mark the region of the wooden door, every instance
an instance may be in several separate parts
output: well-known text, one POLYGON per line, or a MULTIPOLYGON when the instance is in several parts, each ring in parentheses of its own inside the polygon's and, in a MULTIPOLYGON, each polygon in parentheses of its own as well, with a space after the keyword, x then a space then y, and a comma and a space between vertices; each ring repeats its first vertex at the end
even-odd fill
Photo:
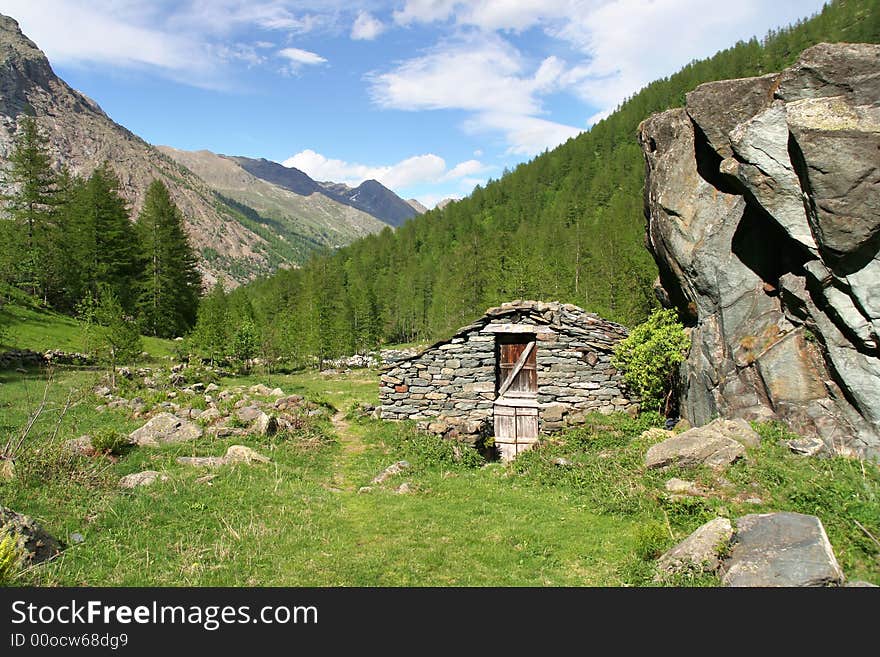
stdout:
POLYGON ((536 346, 534 334, 498 334, 497 339, 497 377, 496 398, 494 406, 494 429, 495 441, 503 460, 510 460, 522 451, 529 448, 537 441, 538 431, 536 346))
POLYGON ((533 398, 537 396, 537 376, 535 336, 531 334, 512 334, 506 335, 500 334, 498 338, 498 368, 497 397, 529 397, 533 398))

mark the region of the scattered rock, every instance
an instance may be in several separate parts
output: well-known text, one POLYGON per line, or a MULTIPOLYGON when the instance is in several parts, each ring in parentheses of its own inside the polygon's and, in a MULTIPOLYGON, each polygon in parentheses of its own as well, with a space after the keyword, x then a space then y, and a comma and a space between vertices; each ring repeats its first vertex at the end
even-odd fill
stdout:
POLYGON ((658 561, 659 572, 657 579, 662 579, 664 575, 687 572, 715 572, 721 566, 720 555, 726 547, 734 533, 729 519, 718 517, 702 525, 687 538, 661 556, 658 561))
POLYGON ((573 462, 563 457, 555 457, 552 461, 553 464, 561 467, 565 467, 572 466, 573 462))
POLYGON ((91 436, 87 435, 84 435, 77 438, 67 440, 63 444, 63 448, 67 451, 73 454, 85 456, 92 456, 95 452, 91 442, 91 436))
POLYGON ((676 433, 681 433, 690 429, 693 428, 691 423, 685 418, 681 418, 674 426, 672 430, 676 433))
POLYGON ((722 468, 732 463, 745 455, 745 449, 741 443, 709 428, 711 424, 704 427, 691 429, 650 447, 645 457, 645 466, 650 469, 666 467, 672 465, 686 466, 706 465, 713 468, 722 468))
POLYGON ((765 514, 752 514, 741 517, 736 522, 737 531, 729 557, 724 563, 722 581, 725 585, 735 587, 780 587, 840 585, 844 580, 844 575, 836 559, 821 521, 814 516, 788 512, 765 514))
POLYGON ((254 462, 265 463, 269 463, 270 459, 260 454, 248 447, 240 445, 231 445, 228 449, 224 457, 228 463, 250 463, 254 462))
POLYGON ((281 410, 285 410, 291 407, 299 406, 304 400, 302 396, 298 395, 289 395, 289 396, 277 399, 274 404, 275 408, 281 410))
POLYGON ((825 445, 823 441, 817 437, 806 437, 802 438, 781 441, 794 453, 807 456, 814 456, 824 451, 825 445))
POLYGON ((393 491, 397 494, 407 494, 412 492, 412 487, 408 482, 404 482, 393 491))
POLYGON ((701 488, 694 482, 671 477, 665 484, 665 488, 667 491, 676 495, 691 496, 706 496, 706 491, 701 488))
POLYGON ((75 532, 70 535, 70 539, 71 543, 76 544, 80 544, 84 542, 85 538, 80 532, 75 532))
POLYGON ((401 460, 387 467, 372 480, 371 483, 376 484, 381 484, 391 477, 398 474, 411 466, 406 460, 401 460))
POLYGON ((256 433, 261 436, 269 436, 275 434, 278 428, 278 423, 276 418, 265 413, 266 412, 261 412, 254 421, 253 428, 256 433))
POLYGON ((213 422, 222 416, 222 413, 216 408, 209 408, 204 410, 198 415, 198 419, 203 423, 207 424, 213 422))
POLYGON ((119 487, 126 489, 133 489, 140 486, 151 486, 157 481, 164 481, 169 478, 160 472, 152 470, 148 470, 130 474, 121 478, 119 482, 119 487))
POLYGON ((162 413, 149 420, 146 424, 129 435, 129 442, 142 446, 156 446, 161 444, 183 442, 192 440, 202 437, 203 431, 199 426, 193 423, 169 413, 162 413))
POLYGON ((198 467, 209 467, 211 468, 220 467, 227 464, 227 460, 223 457, 179 457, 175 460, 180 464, 198 467))
POLYGON ((640 434, 639 439, 646 440, 653 442, 661 442, 673 437, 676 435, 674 431, 658 428, 657 427, 648 429, 640 434))
POLYGON ((109 397, 112 395, 112 391, 109 387, 104 386, 96 388, 94 392, 96 396, 103 397, 109 397))
POLYGON ((269 392, 268 396, 276 397, 277 398, 281 398, 285 396, 285 395, 284 391, 279 388, 276 387, 269 392))
POLYGON ((370 486, 363 486, 358 489, 358 494, 363 494, 371 492, 374 489, 370 486))
POLYGON ((262 396, 269 396, 273 391, 267 386, 263 384, 255 384, 248 389, 251 394, 262 396))
POLYGON ((207 474, 194 479, 195 483, 200 484, 205 484, 210 486, 214 484, 210 482, 218 476, 215 474, 207 474))
POLYGON ((219 386, 214 383, 209 383, 205 388, 205 392, 210 393, 214 392, 220 389, 219 386))
POLYGON ((15 469, 14 462, 9 459, 0 459, 0 481, 11 481, 15 479, 15 469))
POLYGON ((236 415, 239 419, 245 422, 252 422, 258 418, 263 412, 261 409, 255 406, 243 406, 237 410, 236 415))
POLYGON ((846 587, 872 587, 876 588, 877 585, 862 580, 853 581, 847 582, 842 586, 846 587))
POLYGON ((250 464, 255 462, 262 463, 269 463, 270 459, 260 454, 248 447, 240 445, 232 445, 228 449, 225 455, 221 457, 179 457, 176 459, 178 463, 199 467, 207 467, 214 468, 229 464, 243 463, 250 464))
POLYGON ((56 556, 62 549, 60 543, 40 526, 33 518, 16 512, 0 504, 0 531, 5 531, 6 534, 15 536, 23 556, 24 565, 27 566, 45 561, 56 556))

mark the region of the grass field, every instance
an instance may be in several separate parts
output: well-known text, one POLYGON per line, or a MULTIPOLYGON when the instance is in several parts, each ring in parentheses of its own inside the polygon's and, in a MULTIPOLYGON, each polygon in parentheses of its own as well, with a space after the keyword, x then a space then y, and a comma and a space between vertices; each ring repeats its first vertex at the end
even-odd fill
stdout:
MULTIPOLYGON (((880 536, 880 475, 875 467, 844 459, 803 459, 778 446, 781 427, 763 426, 764 444, 725 473, 733 486, 714 497, 671 502, 663 493, 663 481, 672 476, 695 479, 711 487, 716 483, 711 471, 644 472, 641 460, 649 444, 639 436, 651 418, 596 417, 585 427, 554 438, 509 465, 456 458, 452 444, 417 432, 408 425, 376 421, 348 411, 363 402, 376 403, 377 374, 368 370, 330 376, 313 373, 248 377, 221 381, 221 386, 263 382, 338 408, 332 420, 315 420, 324 441, 271 438, 204 439, 160 448, 136 448, 115 462, 105 457, 72 457, 57 448, 61 441, 109 425, 128 431, 141 424, 121 409, 96 413, 97 398, 84 392, 97 381, 97 373, 70 370, 57 373, 46 408, 16 464, 17 479, 0 484, 0 502, 34 517, 68 546, 59 558, 23 574, 16 582, 35 585, 360 586, 651 586, 653 558, 711 517, 774 510, 795 510, 820 516, 847 576, 880 584, 878 548, 855 523, 880 536), (222 466, 210 482, 198 481, 208 471, 176 464, 178 455, 220 455, 235 441, 272 458, 269 464, 222 466), (163 471, 170 479, 132 492, 117 489, 119 476, 146 469, 163 471), (383 468, 403 458, 412 466, 378 486, 369 482, 383 468), (60 411, 71 394, 71 405, 52 440, 60 411), (397 494, 395 489, 406 481, 411 493, 397 494), (572 463, 563 467, 552 463, 560 455, 572 463)), ((19 431, 44 392, 41 372, 27 375, 0 373, 0 426, 5 436, 19 431)), ((679 585, 715 585, 717 580, 706 576, 672 582, 679 585)))
MULTIPOLYGON (((24 305, 6 304, 0 308, 0 324, 3 328, 0 338, 0 349, 28 349, 40 352, 54 349, 70 352, 82 352, 84 348, 82 332, 76 320, 65 315, 46 310, 24 305)), ((173 353, 173 341, 149 337, 143 337, 143 349, 154 358, 167 357, 173 353)))

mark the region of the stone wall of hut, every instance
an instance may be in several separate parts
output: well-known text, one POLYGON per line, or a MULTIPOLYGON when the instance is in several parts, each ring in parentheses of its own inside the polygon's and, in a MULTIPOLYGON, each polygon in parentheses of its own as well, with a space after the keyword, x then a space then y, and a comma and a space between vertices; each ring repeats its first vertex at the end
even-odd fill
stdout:
POLYGON ((380 412, 383 419, 422 421, 431 432, 461 436, 491 435, 497 383, 497 365, 496 334, 505 332, 534 333, 536 337, 539 417, 540 429, 546 432, 581 422, 589 412, 638 411, 638 402, 629 397, 621 376, 610 363, 613 346, 627 335, 625 327, 605 320, 570 304, 531 302, 513 302, 491 309, 478 321, 459 330, 452 338, 433 345, 417 355, 390 361, 384 365, 380 386, 380 412))

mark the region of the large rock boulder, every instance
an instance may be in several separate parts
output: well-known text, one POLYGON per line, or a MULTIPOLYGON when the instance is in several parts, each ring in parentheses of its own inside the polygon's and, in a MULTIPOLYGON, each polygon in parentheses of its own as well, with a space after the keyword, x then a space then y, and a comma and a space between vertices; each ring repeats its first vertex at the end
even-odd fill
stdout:
POLYGON ((721 564, 720 555, 725 551, 733 533, 732 525, 729 519, 718 517, 706 523, 693 532, 689 537, 662 555, 658 561, 658 580, 662 580, 666 576, 679 573, 692 572, 696 573, 717 571, 721 564))
POLYGON ((170 413, 161 413, 150 420, 143 426, 129 434, 129 442, 141 446, 156 446, 166 443, 174 443, 190 441, 201 437, 203 432, 198 425, 170 413))
POLYGON ((703 465, 715 468, 722 468, 745 456, 745 446, 756 446, 761 439, 744 420, 733 421, 718 419, 702 427, 695 427, 651 446, 646 453, 645 466, 650 469, 676 465, 685 467, 703 465))
POLYGON ((639 138, 647 163, 646 205, 648 244, 657 262, 665 299, 676 306, 692 327, 692 347, 683 368, 682 414, 696 426, 719 416, 757 420, 782 419, 804 436, 821 438, 828 452, 880 458, 880 181, 880 46, 863 44, 821 44, 804 51, 796 64, 780 73, 755 78, 707 83, 688 94, 685 107, 654 115, 639 126, 639 138))
POLYGON ((11 534, 15 536, 23 559, 23 565, 27 566, 45 561, 58 555, 62 549, 60 543, 40 526, 33 518, 16 512, 0 504, 0 537, 11 534))
POLYGON ((740 517, 736 522, 736 533, 729 557, 723 565, 722 583, 728 586, 741 587, 789 587, 841 585, 844 580, 844 575, 836 559, 822 524, 818 517, 790 512, 755 514, 740 517))

